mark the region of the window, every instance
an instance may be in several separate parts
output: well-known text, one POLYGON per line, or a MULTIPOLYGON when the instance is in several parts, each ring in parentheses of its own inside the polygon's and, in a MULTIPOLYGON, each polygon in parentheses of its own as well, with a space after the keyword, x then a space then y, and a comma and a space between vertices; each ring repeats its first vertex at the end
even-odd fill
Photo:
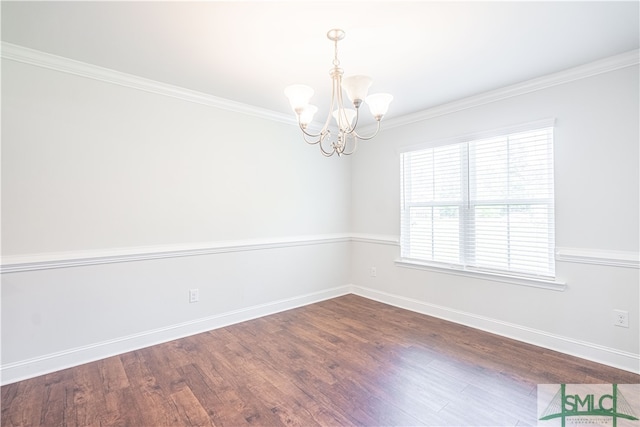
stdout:
POLYGON ((553 129, 551 120, 543 123, 537 123, 535 128, 528 126, 501 132, 475 139, 470 139, 426 149, 408 151, 401 154, 401 256, 403 261, 421 263, 471 271, 532 277, 553 278, 555 274, 554 245, 553 129))

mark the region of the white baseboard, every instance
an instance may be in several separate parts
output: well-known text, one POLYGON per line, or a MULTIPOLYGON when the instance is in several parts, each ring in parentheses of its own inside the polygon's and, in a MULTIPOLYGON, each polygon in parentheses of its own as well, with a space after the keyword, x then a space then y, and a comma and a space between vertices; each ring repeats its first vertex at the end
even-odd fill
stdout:
POLYGON ((352 293, 363 297, 401 308, 453 322, 548 349, 571 355, 631 372, 640 374, 640 355, 622 351, 616 349, 557 335, 526 327, 433 304, 364 287, 352 285, 351 289, 352 293))
POLYGON ((223 327, 337 297, 351 293, 351 286, 347 285, 308 294, 249 307, 241 309, 152 330, 111 340, 80 347, 0 366, 0 384, 4 385, 109 357, 223 327))
POLYGON ((517 340, 600 363, 631 372, 640 374, 640 355, 621 351, 611 348, 552 334, 546 332, 437 305, 364 287, 352 285, 346 285, 334 288, 206 317, 187 322, 59 352, 0 366, 0 384, 4 385, 150 346, 242 322, 352 293, 373 300, 419 313, 436 317, 517 340))

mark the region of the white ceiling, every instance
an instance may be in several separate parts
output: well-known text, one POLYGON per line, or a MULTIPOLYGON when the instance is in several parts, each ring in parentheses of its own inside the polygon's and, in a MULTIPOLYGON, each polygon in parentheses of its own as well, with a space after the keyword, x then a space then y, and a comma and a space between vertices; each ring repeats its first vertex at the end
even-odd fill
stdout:
POLYGON ((2 1, 2 40, 11 43, 263 108, 292 115, 282 89, 292 83, 305 83, 317 89, 312 101, 326 114, 330 81, 328 74, 333 58, 333 45, 325 36, 330 28, 344 28, 347 37, 339 43, 339 57, 346 74, 367 74, 375 78, 370 92, 391 92, 394 99, 387 117, 397 117, 639 48, 639 1, 575 2, 482 2, 442 1, 314 2, 230 1, 168 2, 152 1, 60 2, 2 1))

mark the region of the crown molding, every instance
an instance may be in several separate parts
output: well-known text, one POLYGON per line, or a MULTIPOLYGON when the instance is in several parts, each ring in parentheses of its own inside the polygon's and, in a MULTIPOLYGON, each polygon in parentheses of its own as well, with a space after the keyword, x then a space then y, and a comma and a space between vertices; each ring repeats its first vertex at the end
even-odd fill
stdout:
MULTIPOLYGON (((283 123, 297 125, 297 122, 293 116, 180 87, 105 68, 9 43, 2 41, 0 52, 2 58, 111 83, 127 87, 176 98, 187 101, 283 123)), ((580 66, 465 98, 411 114, 385 120, 383 130, 394 128, 426 120, 505 99, 525 94, 604 73, 640 64, 640 50, 637 49, 580 66)), ((367 126, 364 130, 375 127, 375 125, 367 126)))
POLYGON ((106 68, 59 56, 2 41, 0 56, 5 59, 76 75, 152 93, 166 96, 225 110, 249 115, 273 121, 289 124, 298 124, 292 116, 266 109, 249 105, 204 93, 156 81, 106 68))
POLYGON ((501 88, 440 105, 429 109, 395 118, 384 120, 384 130, 402 126, 426 120, 513 97, 537 91, 562 84, 636 65, 640 63, 640 50, 634 50, 590 63, 501 88))

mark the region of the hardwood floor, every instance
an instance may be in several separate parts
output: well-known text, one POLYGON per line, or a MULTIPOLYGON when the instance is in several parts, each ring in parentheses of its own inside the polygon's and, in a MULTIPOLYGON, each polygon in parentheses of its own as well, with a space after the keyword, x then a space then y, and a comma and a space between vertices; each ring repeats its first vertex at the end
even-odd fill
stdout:
POLYGON ((640 384, 640 376, 627 372, 386 305, 353 295, 342 297, 132 352, 5 386, 1 388, 2 426, 99 426, 239 426, 246 425, 279 426, 421 425, 428 426, 505 426, 536 425, 536 389, 538 383, 603 383, 640 384))

